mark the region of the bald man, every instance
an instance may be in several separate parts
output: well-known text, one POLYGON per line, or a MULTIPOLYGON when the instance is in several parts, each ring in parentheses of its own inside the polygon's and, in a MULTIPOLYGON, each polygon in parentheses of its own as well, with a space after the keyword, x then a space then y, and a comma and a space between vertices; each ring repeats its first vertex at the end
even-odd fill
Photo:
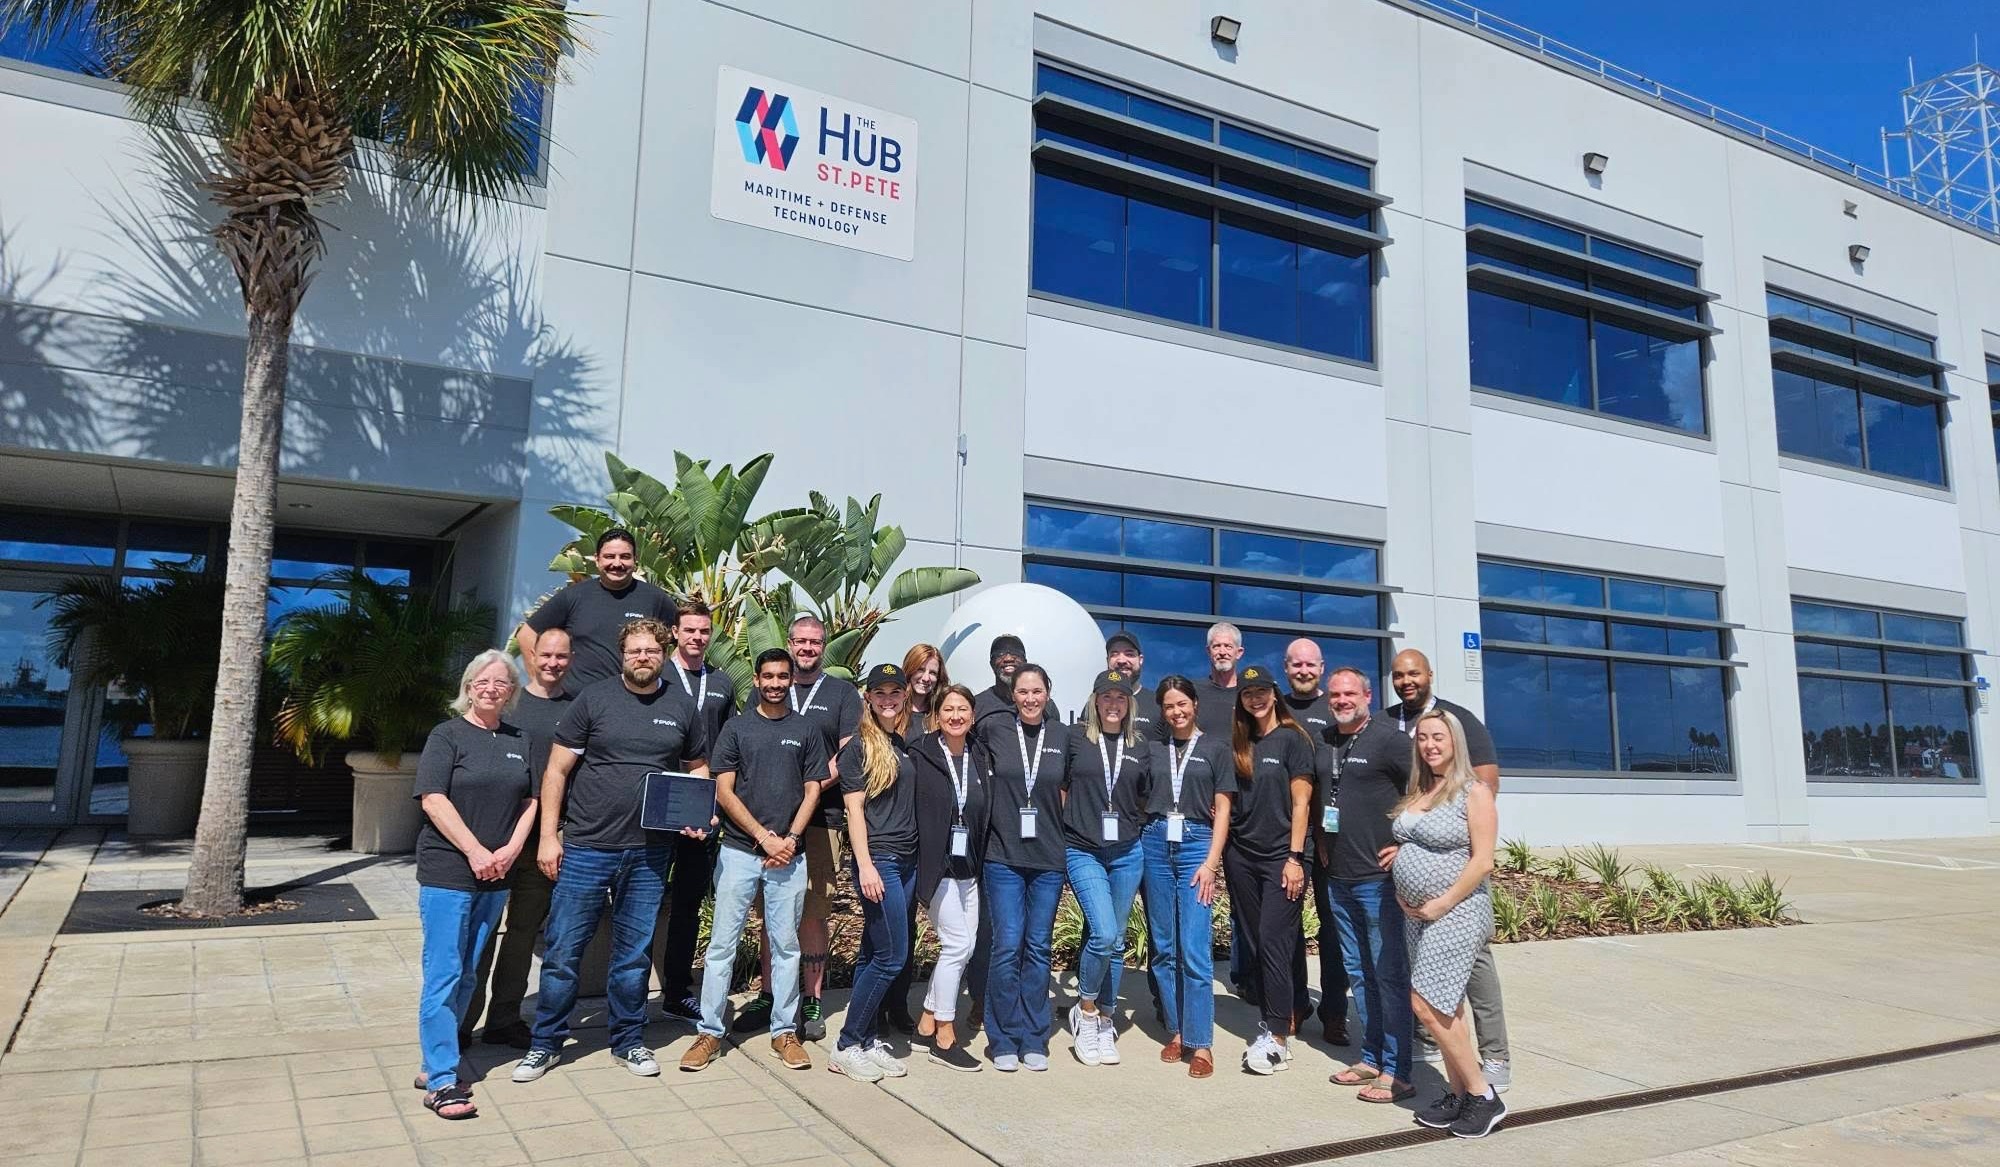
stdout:
MULTIPOLYGON (((1401 702, 1383 711, 1404 733, 1414 736, 1416 720, 1432 707, 1454 714, 1464 730, 1468 756, 1477 777, 1497 794, 1500 788, 1500 768, 1492 737, 1480 719, 1464 707, 1436 696, 1433 691, 1434 674, 1426 654, 1414 648, 1398 652, 1391 663, 1391 683, 1401 702)), ((1511 1060, 1500 984, 1490 947, 1483 948, 1473 967, 1466 993, 1478 1041, 1483 1073, 1498 1092, 1511 1086, 1511 1060)), ((1426 1034, 1420 1040, 1420 1058, 1431 1063, 1442 1059, 1426 1034)), ((1385 867, 1394 848, 1385 851, 1385 867)))
MULTIPOLYGON (((1307 847, 1307 871, 1319 925, 1317 939, 1321 994, 1317 1015, 1331 1044, 1347 1045, 1347 1001, 1350 983, 1334 920, 1321 856, 1327 854, 1333 840, 1321 837, 1320 817, 1315 813, 1312 822, 1312 844, 1307 847)), ((1333 790, 1336 753, 1329 743, 1333 720, 1322 684, 1325 657, 1317 643, 1309 638, 1297 638, 1287 646, 1282 666, 1290 688, 1283 698, 1296 721, 1306 730, 1314 745, 1317 790, 1333 790)), ((1295 1004, 1299 1012, 1307 1011, 1305 941, 1302 930, 1294 959, 1294 981, 1301 999, 1295 1004)))

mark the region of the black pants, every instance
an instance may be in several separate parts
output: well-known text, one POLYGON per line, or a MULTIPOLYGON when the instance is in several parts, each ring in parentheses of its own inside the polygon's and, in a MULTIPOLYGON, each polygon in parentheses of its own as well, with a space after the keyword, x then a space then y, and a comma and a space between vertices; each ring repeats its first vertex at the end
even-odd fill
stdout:
POLYGON ((1298 992, 1294 977, 1294 963, 1302 963, 1300 944, 1302 901, 1287 898, 1282 887, 1283 859, 1262 859, 1246 856, 1232 846, 1224 849, 1225 874, 1233 909, 1244 929, 1235 940, 1242 945, 1246 978, 1254 982, 1255 998, 1260 1004, 1263 1023, 1274 1035, 1290 1036, 1298 992))
POLYGON ((701 904, 712 890, 713 870, 720 839, 713 835, 706 841, 679 836, 674 843, 668 887, 658 928, 657 968, 664 1002, 676 1002, 691 994, 701 904))
MULTIPOLYGON (((1319 925, 1317 938, 1321 996, 1318 1014, 1323 1023, 1329 1018, 1338 1018, 1336 1028, 1345 1028, 1349 980, 1328 895, 1324 869, 1318 863, 1316 849, 1309 848, 1307 874, 1319 925)), ((1296 988, 1294 996, 1295 1008, 1302 1014, 1310 1011, 1306 974, 1305 942, 1302 927, 1293 965, 1296 988)))

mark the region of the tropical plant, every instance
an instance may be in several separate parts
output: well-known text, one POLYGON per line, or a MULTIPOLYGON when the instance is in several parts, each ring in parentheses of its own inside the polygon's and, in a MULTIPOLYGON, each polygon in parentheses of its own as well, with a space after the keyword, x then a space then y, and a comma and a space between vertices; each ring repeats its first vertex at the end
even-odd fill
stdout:
POLYGON ((1527 927, 1527 913, 1521 902, 1504 887, 1493 887, 1492 900, 1496 936, 1503 942, 1515 942, 1523 938, 1527 927))
POLYGON ((92 687, 113 684, 132 700, 108 702, 106 709, 127 733, 149 724, 155 740, 192 740, 207 733, 215 698, 224 587, 221 580, 188 565, 162 565, 159 580, 130 579, 121 585, 109 576, 81 576, 64 580, 34 604, 52 606, 48 648, 53 661, 72 672, 73 682, 92 687))
POLYGON ((1566 848, 1560 856, 1548 863, 1547 870, 1552 878, 1565 883, 1579 882, 1582 877, 1582 868, 1577 858, 1566 848))
POLYGON ((247 333, 215 703, 201 813, 182 905, 198 915, 224 915, 242 909, 250 756, 257 728, 278 465, 293 323, 326 246, 320 211, 348 189, 358 137, 383 143, 382 161, 460 209, 476 213, 483 199, 523 187, 536 168, 542 127, 524 124, 514 109, 518 94, 553 83, 562 57, 578 48, 577 21, 561 0, 465 0, 456 4, 356 0, 0 0, 0 34, 23 28, 36 43, 77 34, 95 45, 107 77, 121 83, 133 111, 200 161, 198 183, 222 211, 213 238, 238 277, 247 333))
POLYGON ((1568 908, 1567 898, 1553 884, 1537 883, 1529 896, 1529 908, 1536 927, 1544 936, 1553 937, 1560 935, 1568 908))
POLYGON ((455 680, 446 670, 488 637, 495 615, 486 607, 444 608, 424 589, 403 593, 354 570, 327 575, 314 585, 345 592, 344 602, 293 611, 283 618, 272 637, 269 662, 284 692, 275 719, 278 741, 312 764, 327 744, 344 741, 392 757, 417 746, 444 715, 455 693, 455 680))
POLYGON ((1678 893, 1681 887, 1681 882, 1673 873, 1662 867, 1655 864, 1647 864, 1643 869, 1648 888, 1658 897, 1670 897, 1678 893))
POLYGON ((1535 865, 1535 857, 1529 844, 1519 839, 1511 839, 1503 842, 1501 850, 1499 866, 1502 871, 1525 875, 1531 873, 1535 865))
POLYGON ((1582 867, 1591 872, 1606 889, 1622 887, 1634 869, 1631 864, 1624 862, 1617 851, 1602 844, 1593 844, 1582 853, 1580 860, 1582 867))
POLYGON ((1605 900, 1606 909, 1611 917, 1630 932, 1636 934, 1642 931, 1647 913, 1644 897, 1637 891, 1629 887, 1621 886, 1609 893, 1605 900))
POLYGON ((1754 879, 1746 878, 1744 882, 1744 900, 1754 922, 1760 924, 1778 924, 1793 916, 1792 906, 1783 893, 1783 886, 1777 883, 1769 873, 1765 872, 1754 879))
POLYGON ((1599 899, 1585 894, 1575 902, 1571 912, 1572 921, 1587 934, 1594 935, 1603 929, 1605 920, 1605 906, 1599 899))

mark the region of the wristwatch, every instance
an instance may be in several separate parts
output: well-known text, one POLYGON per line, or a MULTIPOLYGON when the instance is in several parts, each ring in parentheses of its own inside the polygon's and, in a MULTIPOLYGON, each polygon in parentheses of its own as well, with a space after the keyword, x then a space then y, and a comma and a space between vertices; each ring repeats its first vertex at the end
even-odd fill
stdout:
POLYGON ((1298 863, 1303 867, 1305 864, 1305 853, 1302 851, 1291 851, 1288 856, 1289 860, 1298 863))

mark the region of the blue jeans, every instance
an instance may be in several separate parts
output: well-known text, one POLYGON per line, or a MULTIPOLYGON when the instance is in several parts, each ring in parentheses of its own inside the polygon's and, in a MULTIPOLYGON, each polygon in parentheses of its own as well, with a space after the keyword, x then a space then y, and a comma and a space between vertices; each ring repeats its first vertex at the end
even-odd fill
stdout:
POLYGON ((621 849, 565 848, 545 927, 544 956, 531 1048, 557 1052, 569 1034, 570 1017, 579 994, 578 973, 582 955, 608 903, 611 913, 611 944, 606 990, 610 1047, 621 1052, 642 1043, 650 966, 649 949, 664 893, 672 846, 663 844, 621 849))
POLYGON ((476 892, 427 886, 419 886, 418 905, 423 940, 421 962, 422 981, 418 1020, 423 1066, 431 1091, 455 1084, 460 1053, 458 1033, 477 984, 476 970, 482 952, 491 941, 508 896, 505 890, 476 892))
POLYGON ((1187 1049, 1212 1048, 1214 1017, 1213 907, 1201 903, 1192 882, 1195 872, 1206 860, 1212 840, 1211 826, 1192 821, 1184 823, 1184 842, 1168 843, 1165 818, 1154 818, 1140 836, 1144 855, 1145 902, 1152 958, 1161 1010, 1169 1031, 1179 1035, 1187 1049))
POLYGON ((1087 939, 1077 966, 1080 999, 1097 1003, 1104 1011, 1115 1011, 1123 968, 1129 917, 1144 873, 1144 854, 1139 839, 1112 845, 1099 849, 1067 848, 1066 856, 1068 880, 1087 924, 1087 939))
MULTIPOLYGON (((910 956, 911 936, 906 926, 914 897, 917 869, 915 856, 871 856, 884 888, 881 902, 872 902, 862 895, 863 936, 847 1010, 836 1048, 845 1049, 855 1045, 870 1046, 877 1039, 881 1007, 892 984, 902 972, 910 956)), ((854 886, 860 887, 858 864, 854 869, 854 886)))
POLYGON ((1362 1031, 1360 1046, 1362 1063, 1404 1083, 1409 1081, 1414 1021, 1410 1003, 1410 979, 1402 910, 1396 900, 1392 881, 1386 877, 1355 882, 1328 879, 1328 892, 1353 993, 1356 1017, 1362 1031))
POLYGON ((800 946, 799 926, 808 880, 803 849, 788 865, 765 868, 762 855, 722 846, 715 867, 715 893, 710 938, 704 959, 699 1032, 719 1038, 724 1034, 723 1020, 736 955, 751 904, 762 890, 765 933, 769 947, 773 1001, 769 1032, 774 1036, 796 1030, 799 1005, 800 946))
POLYGON ((995 1055, 1047 1054, 1052 1015, 1049 994, 1052 930, 1064 881, 1064 873, 1016 866, 989 860, 983 864, 982 903, 988 905, 992 923, 989 967, 984 1004, 989 1052, 995 1055))

